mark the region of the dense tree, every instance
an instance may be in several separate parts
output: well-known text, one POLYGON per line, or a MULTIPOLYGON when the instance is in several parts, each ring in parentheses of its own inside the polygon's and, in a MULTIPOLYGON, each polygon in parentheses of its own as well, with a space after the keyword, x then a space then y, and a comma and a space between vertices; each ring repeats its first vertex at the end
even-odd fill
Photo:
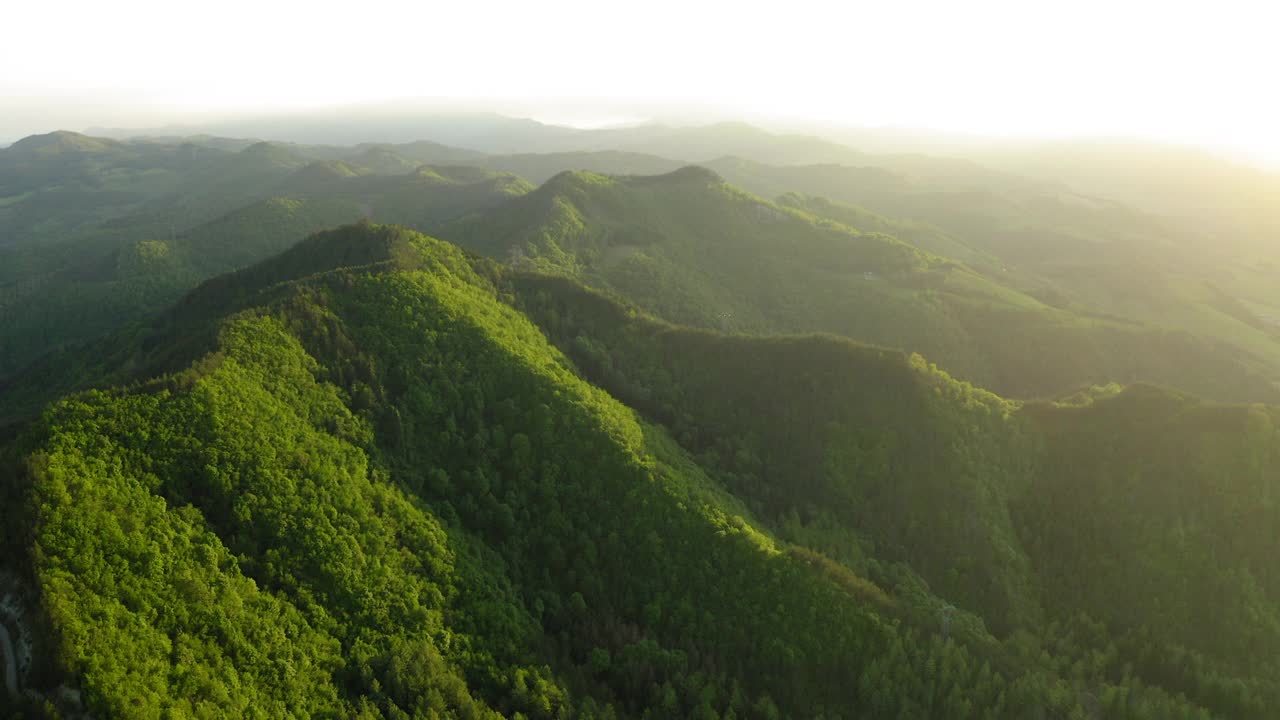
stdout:
POLYGON ((1275 409, 1208 405, 1159 388, 1099 389, 1058 404, 1021 405, 955 380, 920 357, 825 336, 762 339, 668 325, 568 279, 512 271, 406 229, 365 224, 319 234, 272 260, 204 284, 145 332, 116 340, 114 377, 159 376, 64 398, 8 446, 4 467, 19 468, 25 484, 6 484, 5 531, 30 551, 17 568, 35 587, 49 667, 35 689, 75 683, 92 713, 115 717, 203 716, 632 718, 933 717, 1263 718, 1277 703, 1277 578, 1266 563, 1274 529, 1275 409))

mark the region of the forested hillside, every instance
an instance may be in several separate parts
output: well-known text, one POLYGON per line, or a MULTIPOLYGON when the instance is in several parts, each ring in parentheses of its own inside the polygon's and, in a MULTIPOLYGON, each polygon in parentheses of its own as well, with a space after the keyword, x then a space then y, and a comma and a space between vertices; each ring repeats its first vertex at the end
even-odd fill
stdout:
MULTIPOLYGON (((1181 691, 1224 717, 1263 716, 1276 701, 1277 588, 1266 558, 1280 529, 1276 492, 1277 409, 1265 406, 1217 405, 1151 386, 1095 388, 1055 403, 1014 404, 946 377, 921 358, 817 336, 758 340, 670 326, 562 279, 526 274, 512 278, 526 309, 591 379, 647 416, 664 423, 710 474, 730 488, 781 538, 814 548, 905 598, 923 586, 976 615, 1015 652, 1042 646, 1085 659, 1070 669, 1075 676, 1127 677, 1181 691)), ((923 601, 918 609, 939 614, 939 606, 923 601)))
POLYGON ((757 334, 821 331, 923 354, 958 376, 1012 396, 1047 396, 1095 383, 1146 381, 1165 383, 1230 400, 1276 399, 1274 386, 1261 374, 1261 359, 1188 334, 1108 316, 1054 307, 993 280, 962 263, 916 248, 878 230, 896 228, 942 241, 941 234, 927 226, 897 224, 874 215, 825 221, 793 208, 812 209, 792 200, 784 208, 743 192, 707 170, 690 167, 661 177, 612 177, 586 173, 563 173, 533 192, 497 208, 441 227, 440 236, 514 265, 567 274, 619 294, 656 315, 678 323, 757 334), (858 221, 871 232, 859 232, 838 220, 858 221))
MULTIPOLYGON (((928 251, 966 263, 996 283, 1013 288, 1050 305, 1083 314, 1102 314, 1187 333, 1232 347, 1229 352, 1273 381, 1280 376, 1276 319, 1280 314, 1278 259, 1275 253, 1277 181, 1268 174, 1176 148, 1126 146, 1115 143, 1049 146, 1004 152, 967 153, 979 161, 914 154, 869 154, 812 138, 774 135, 731 124, 698 129, 660 128, 593 132, 555 142, 577 143, 576 151, 489 157, 481 161, 488 167, 513 171, 538 184, 564 170, 585 170, 607 174, 661 174, 691 161, 704 165, 739 187, 769 199, 799 192, 819 200, 844 223, 850 215, 832 203, 856 206, 869 231, 884 226, 869 213, 898 225, 897 231, 881 230, 928 251)), ((808 210, 828 217, 817 205, 808 210)))
POLYGON ((5 330, 0 349, 0 379, 53 350, 72 347, 160 311, 204 279, 260 261, 325 228, 370 217, 427 230, 437 224, 498 203, 532 188, 514 176, 467 167, 421 165, 421 159, 458 160, 472 155, 427 143, 349 148, 305 147, 259 143, 229 150, 203 139, 181 144, 154 142, 119 143, 66 133, 26 140, 0 153, 0 195, 11 194, 0 202, 0 326, 5 330))
POLYGON ((1273 266, 1256 244, 1208 255, 1194 232, 1120 204, 959 160, 903 155, 868 155, 804 137, 771 135, 736 124, 701 129, 640 129, 562 137, 575 151, 494 155, 427 142, 322 146, 207 137, 161 137, 116 141, 63 132, 27 138, 0 154, 0 383, 53 352, 75 355, 78 344, 140 321, 206 278, 263 259, 319 229, 365 217, 433 232, 510 263, 538 259, 597 286, 611 288, 670 321, 752 333, 828 331, 862 341, 921 352, 959 377, 1016 397, 1048 396, 1092 383, 1151 381, 1221 400, 1276 400, 1280 353, 1273 266), (729 152, 707 164, 736 186, 777 200, 773 206, 690 171, 669 173, 665 182, 558 174, 568 169, 648 176, 729 152), (912 271, 882 269, 864 247, 895 245, 918 253, 912 271), (831 224, 806 227, 783 207, 859 231, 864 249, 851 252, 831 224), (517 176, 549 184, 526 202, 505 203, 533 189, 517 176), (592 236, 584 246, 567 235, 592 236))
MULTIPOLYGON (((1054 306, 1086 314, 1099 313, 1186 332, 1208 340, 1230 344, 1238 357, 1250 358, 1273 381, 1280 366, 1278 268, 1273 241, 1278 224, 1267 220, 1266 202, 1255 197, 1268 186, 1256 181, 1240 199, 1241 206, 1207 208, 1200 218, 1188 220, 1186 208, 1198 206, 1182 199, 1178 213, 1157 205, 1163 214, 1154 214, 1117 200, 1130 200, 1130 194, 1113 195, 1107 182, 1068 185, 1004 177, 999 182, 977 169, 939 177, 933 169, 897 165, 854 167, 833 164, 781 167, 727 157, 707 164, 730 182, 767 197, 796 192, 825 199, 808 209, 843 222, 851 216, 847 206, 943 231, 945 240, 933 232, 913 233, 927 249, 967 262, 987 276, 1054 306)), ((1203 178, 1154 181, 1151 172, 1128 167, 1115 173, 1146 178, 1125 188, 1157 188, 1183 182, 1199 189, 1201 195, 1220 192, 1203 178)), ((1109 172, 1095 169, 1094 180, 1109 172)))
POLYGON ((990 163, 921 155, 872 155, 813 136, 774 134, 735 122, 697 128, 646 126, 586 131, 491 116, 429 122, 350 139, 351 130, 316 121, 290 136, 151 136, 117 140, 65 132, 30 137, 0 151, 0 717, 1270 719, 1280 705, 1280 575, 1270 558, 1280 536, 1280 262, 1269 245, 1268 179, 1217 163, 1154 155, 1130 168, 1088 155, 989 154, 990 163), (1152 178, 1160 159, 1207 176, 1152 178), (340 137, 351 146, 298 144, 340 137))
POLYGON ((1273 501, 1276 409, 1211 405, 1159 388, 1103 388, 1057 403, 1018 404, 955 380, 920 357, 824 335, 758 338, 667 324, 565 277, 511 269, 406 229, 364 224, 318 234, 271 260, 205 283, 145 330, 116 338, 106 371, 138 379, 59 400, 6 447, 5 543, 26 551, 5 557, 5 570, 22 580, 35 661, 24 677, 29 715, 81 707, 97 716, 630 717, 1265 718, 1277 703, 1278 587, 1265 562, 1280 522, 1273 501), (55 689, 61 682, 80 691, 81 705, 55 689))

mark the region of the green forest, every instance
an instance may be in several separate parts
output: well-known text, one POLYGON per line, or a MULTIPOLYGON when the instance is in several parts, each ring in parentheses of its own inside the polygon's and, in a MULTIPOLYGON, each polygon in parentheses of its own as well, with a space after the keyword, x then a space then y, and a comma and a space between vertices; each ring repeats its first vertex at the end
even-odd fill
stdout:
POLYGON ((1212 278, 1197 276, 1206 261, 1145 210, 1112 201, 1084 203, 1030 179, 926 157, 842 155, 845 165, 812 163, 824 147, 725 127, 620 150, 488 154, 424 142, 346 147, 207 138, 121 142, 66 132, 29 138, 0 151, 0 540, 0 624, 21 688, 0 695, 0 715, 19 718, 674 718, 1267 720, 1280 705, 1280 571, 1271 560, 1280 530, 1280 338, 1267 321, 1266 269, 1246 253, 1212 278), (1139 278, 1140 258, 1166 253, 1139 278), (1053 254, 1016 239, 1034 236, 1053 254))

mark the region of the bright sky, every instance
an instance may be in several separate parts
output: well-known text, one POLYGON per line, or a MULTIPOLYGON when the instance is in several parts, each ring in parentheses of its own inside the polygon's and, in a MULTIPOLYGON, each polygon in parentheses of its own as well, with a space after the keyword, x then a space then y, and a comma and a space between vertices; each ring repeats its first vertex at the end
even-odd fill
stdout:
POLYGON ((242 113, 415 98, 460 98, 486 102, 556 98, 649 104, 715 106, 727 115, 870 126, 894 125, 981 134, 1027 136, 1122 135, 1247 151, 1259 160, 1280 161, 1280 103, 1276 91, 1280 59, 1280 13, 1269 0, 1182 2, 1178 0, 896 0, 854 1, 648 0, 626 3, 603 0, 414 0, 226 0, 191 4, 169 0, 66 0, 59 2, 11 2, 0 8, 0 138, 64 127, 153 122, 195 112, 242 113))

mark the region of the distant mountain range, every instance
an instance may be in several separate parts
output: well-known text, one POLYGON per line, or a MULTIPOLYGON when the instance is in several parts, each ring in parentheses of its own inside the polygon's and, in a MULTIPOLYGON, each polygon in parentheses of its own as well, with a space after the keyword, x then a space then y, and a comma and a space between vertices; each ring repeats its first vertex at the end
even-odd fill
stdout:
MULTIPOLYGON (((1054 394, 1082 383, 1143 379, 1168 383, 1222 399, 1267 398, 1280 368, 1280 299, 1263 246, 1242 237, 1227 245, 1174 218, 1068 189, 1068 185, 989 169, 972 161, 909 155, 871 156, 813 138, 774 135, 739 123, 688 129, 652 127, 580 132, 489 116, 436 118, 432 127, 494 139, 515 128, 567 146, 631 148, 494 155, 423 140, 399 144, 309 145, 201 136, 113 140, 63 132, 25 139, 0 153, 0 307, 11 335, 0 351, 0 369, 10 373, 42 354, 140 319, 204 278, 258 260, 321 227, 366 217, 441 233, 445 222, 492 206, 495 214, 456 225, 471 246, 505 261, 517 242, 509 232, 486 230, 487 223, 512 224, 503 214, 530 212, 504 202, 541 184, 568 170, 643 177, 669 174, 696 158, 728 182, 790 208, 859 230, 889 234, 941 260, 957 261, 973 298, 960 305, 928 288, 895 290, 870 306, 857 298, 875 285, 896 289, 895 277, 862 287, 838 278, 826 300, 795 302, 828 281, 780 276, 767 294, 711 288, 761 280, 748 265, 731 272, 696 253, 720 236, 758 234, 748 262, 768 255, 777 229, 719 207, 718 195, 672 193, 647 200, 646 218, 672 218, 681 203, 705 203, 709 213, 694 227, 670 227, 647 240, 613 240, 605 228, 619 227, 634 235, 653 223, 622 210, 662 184, 618 184, 618 204, 583 210, 548 187, 528 200, 578 212, 599 257, 579 257, 574 248, 562 248, 564 227, 518 226, 521 238, 542 231, 546 242, 532 244, 528 257, 617 290, 624 286, 652 311, 681 322, 762 332, 832 331, 854 338, 921 351, 958 375, 1014 395, 1054 394), (1003 306, 1019 308, 1016 322, 991 322, 987 314, 1003 306), (990 328, 1024 327, 1020 341, 986 335, 990 328), (935 319, 903 322, 894 315, 910 306, 935 319), (642 258, 652 278, 637 286, 642 258), (710 318, 736 311, 731 325, 710 318)), ((849 264, 834 255, 813 258, 814 268, 849 264)), ((605 187, 585 183, 583 198, 605 187)), ((777 212, 761 199, 758 212, 777 212)))

